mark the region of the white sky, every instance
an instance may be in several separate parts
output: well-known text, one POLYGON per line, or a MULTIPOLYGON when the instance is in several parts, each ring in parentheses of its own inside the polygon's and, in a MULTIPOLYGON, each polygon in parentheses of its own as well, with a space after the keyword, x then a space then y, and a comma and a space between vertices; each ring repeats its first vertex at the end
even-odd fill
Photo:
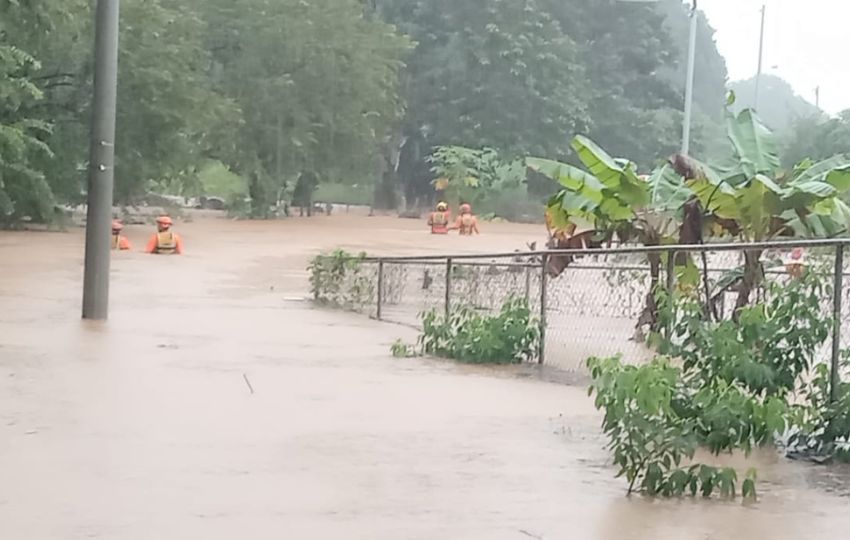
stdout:
POLYGON ((850 0, 699 0, 699 8, 706 13, 710 23, 717 31, 716 38, 720 52, 726 58, 730 81, 752 77, 757 70, 760 9, 763 4, 767 6, 764 58, 764 72, 778 75, 788 81, 798 94, 811 102, 815 102, 815 88, 820 86, 820 105, 826 112, 835 113, 850 108, 850 0))

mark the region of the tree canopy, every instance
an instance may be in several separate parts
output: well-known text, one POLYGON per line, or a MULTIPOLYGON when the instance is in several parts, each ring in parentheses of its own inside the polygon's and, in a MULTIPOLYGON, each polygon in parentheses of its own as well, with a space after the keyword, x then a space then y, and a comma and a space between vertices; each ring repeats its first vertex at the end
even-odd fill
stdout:
MULTIPOLYGON (((118 122, 116 148, 116 203, 134 203, 154 189, 196 195, 201 188, 198 173, 213 161, 246 179, 254 216, 266 217, 279 202, 291 200, 297 179, 308 172, 323 182, 375 185, 375 196, 391 206, 398 186, 414 199, 435 196, 429 157, 437 147, 458 146, 492 149, 508 161, 531 154, 577 163, 568 142, 577 132, 585 133, 616 154, 634 156, 640 169, 677 148, 680 132, 688 10, 677 0, 643 4, 602 0, 236 0, 123 0, 121 4, 118 122)), ((55 203, 77 203, 85 197, 92 74, 92 0, 0 0, 0 215, 6 223, 25 217, 47 221, 55 203)), ((695 143, 697 149, 722 106, 726 69, 714 45, 711 28, 702 23, 696 95, 699 112, 695 143)))

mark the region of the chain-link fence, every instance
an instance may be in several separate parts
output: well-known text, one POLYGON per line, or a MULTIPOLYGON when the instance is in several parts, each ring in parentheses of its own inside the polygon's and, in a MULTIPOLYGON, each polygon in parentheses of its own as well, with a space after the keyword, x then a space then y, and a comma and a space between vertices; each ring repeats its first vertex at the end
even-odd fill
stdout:
POLYGON ((761 276, 749 296, 752 301, 762 298, 771 282, 782 284, 792 278, 795 267, 822 274, 827 287, 822 301, 824 317, 837 316, 833 336, 820 355, 820 361, 837 361, 841 343, 850 343, 850 288, 844 254, 848 240, 813 240, 815 241, 687 246, 625 247, 597 250, 567 250, 503 254, 388 258, 360 258, 343 279, 340 305, 384 320, 420 328, 422 313, 433 310, 447 314, 459 305, 487 313, 496 313, 508 298, 523 297, 540 320, 543 337, 537 361, 568 371, 580 370, 588 357, 621 354, 629 362, 640 362, 654 354, 644 342, 656 323, 653 305, 657 288, 682 287, 681 283, 690 283, 716 319, 728 319, 735 312, 744 282, 745 253, 750 253, 761 276), (796 259, 795 248, 803 249, 802 258, 796 259))

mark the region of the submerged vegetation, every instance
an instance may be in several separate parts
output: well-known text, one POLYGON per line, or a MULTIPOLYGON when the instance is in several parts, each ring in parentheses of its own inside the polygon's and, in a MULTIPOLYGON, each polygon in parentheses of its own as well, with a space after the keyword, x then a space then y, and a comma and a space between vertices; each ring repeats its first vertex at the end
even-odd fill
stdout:
POLYGON ((694 461, 699 447, 715 455, 737 452, 748 454, 758 447, 782 446, 790 456, 810 458, 819 462, 847 458, 850 441, 850 402, 846 383, 840 383, 832 400, 829 395, 829 368, 816 357, 829 338, 833 322, 823 315, 822 300, 832 294, 821 273, 812 271, 788 283, 773 283, 768 286, 765 299, 743 308, 737 321, 710 321, 694 297, 683 293, 665 304, 672 332, 659 346, 660 355, 650 363, 637 366, 625 364, 619 357, 588 360, 596 406, 604 412, 603 428, 619 474, 628 481, 628 490, 653 495, 676 496, 690 494, 755 497, 755 470, 749 470, 741 484, 738 471, 728 468, 718 468, 694 461))

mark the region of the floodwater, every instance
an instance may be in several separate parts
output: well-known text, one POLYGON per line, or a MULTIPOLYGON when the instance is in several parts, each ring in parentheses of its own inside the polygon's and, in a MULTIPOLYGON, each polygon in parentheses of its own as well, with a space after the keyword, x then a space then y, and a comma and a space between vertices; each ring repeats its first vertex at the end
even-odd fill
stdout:
MULTIPOLYGON (((181 257, 154 257, 135 252, 114 255, 111 321, 102 325, 79 321, 83 232, 64 233, 0 233, 0 539, 106 539, 466 539, 579 538, 598 539, 845 538, 850 527, 850 476, 845 470, 791 463, 770 453, 738 465, 759 467, 761 498, 758 504, 696 500, 655 501, 624 497, 625 484, 614 478, 598 427, 600 418, 582 388, 556 384, 510 372, 467 368, 437 361, 392 359, 387 350, 396 338, 412 339, 411 330, 349 314, 321 311, 305 303, 307 259, 317 252, 337 246, 379 254, 482 250, 511 251, 542 235, 536 226, 492 225, 479 240, 430 237, 416 221, 341 215, 258 224, 206 218, 179 225, 188 253, 181 257)), ((149 230, 131 226, 129 236, 140 249, 149 230)))

